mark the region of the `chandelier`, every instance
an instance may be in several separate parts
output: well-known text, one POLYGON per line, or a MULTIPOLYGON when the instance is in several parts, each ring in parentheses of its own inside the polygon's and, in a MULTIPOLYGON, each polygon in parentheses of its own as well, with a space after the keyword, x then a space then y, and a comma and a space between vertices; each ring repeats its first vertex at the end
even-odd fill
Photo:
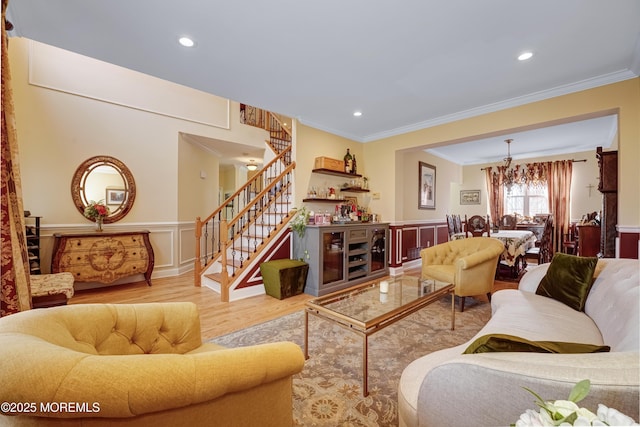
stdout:
POLYGON ((504 163, 502 170, 502 180, 508 192, 510 195, 513 185, 518 185, 523 184, 525 180, 525 176, 519 168, 517 164, 515 168, 511 167, 512 158, 510 152, 510 145, 513 139, 506 139, 505 142, 507 143, 508 151, 507 157, 503 159, 504 163))
POLYGON ((250 163, 246 165, 247 169, 250 171, 254 171, 258 169, 258 165, 253 161, 255 160, 250 160, 250 163))
POLYGON ((500 172, 502 182, 506 188, 508 194, 510 194, 513 186, 516 185, 524 185, 538 187, 543 187, 547 185, 547 165, 543 162, 531 163, 522 168, 518 165, 511 167, 512 159, 510 152, 510 145, 513 139, 506 139, 505 142, 507 143, 508 151, 507 157, 503 158, 504 164, 498 168, 500 172))

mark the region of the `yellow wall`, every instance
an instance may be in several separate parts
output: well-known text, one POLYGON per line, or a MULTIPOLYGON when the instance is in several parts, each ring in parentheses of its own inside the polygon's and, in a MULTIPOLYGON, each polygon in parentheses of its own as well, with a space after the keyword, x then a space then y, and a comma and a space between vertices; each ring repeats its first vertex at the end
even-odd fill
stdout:
MULTIPOLYGON (((356 156, 358 169, 358 174, 367 176, 362 154, 363 144, 297 123, 296 122, 295 137, 297 142, 294 153, 296 162, 295 183, 295 198, 297 206, 301 206, 302 202, 311 187, 325 188, 330 187, 341 187, 349 178, 337 177, 321 174, 315 174, 311 172, 314 167, 315 157, 327 157, 342 160, 348 147, 351 154, 356 156)), ((308 209, 316 211, 334 210, 334 205, 327 203, 306 203, 308 209)), ((358 197, 360 205, 365 202, 364 195, 356 193, 337 192, 347 197, 358 197)))
POLYGON ((189 142, 180 135, 178 149, 178 221, 192 221, 199 216, 203 220, 219 206, 218 200, 219 182, 219 159, 216 155, 198 145, 189 142))
MULTIPOLYGON (((619 116, 619 225, 636 226, 640 224, 640 204, 638 194, 640 178, 640 78, 629 80, 483 115, 412 132, 364 144, 363 153, 367 170, 384 170, 385 174, 371 176, 371 187, 383 195, 379 201, 372 200, 372 210, 382 213, 384 219, 404 220, 400 200, 404 191, 399 168, 413 168, 399 160, 393 161, 396 156, 404 156, 398 151, 406 149, 416 149, 435 144, 450 143, 478 136, 499 135, 528 128, 557 123, 561 121, 590 117, 594 115, 617 112, 619 116)), ((436 219, 440 213, 425 211, 427 219, 436 219)))
POLYGON ((220 184, 223 189, 223 193, 222 198, 224 201, 224 195, 228 193, 229 195, 233 194, 238 186, 236 182, 235 176, 236 174, 235 167, 231 166, 226 166, 220 169, 220 184))
MULTIPOLYGON (((400 193, 397 202, 397 206, 402 208, 401 217, 404 221, 422 220, 436 218, 444 220, 446 214, 450 213, 451 199, 451 187, 453 183, 459 183, 461 176, 461 166, 422 151, 416 152, 410 151, 400 152, 403 167, 398 172, 400 193), (419 160, 436 168, 435 210, 418 209, 419 182, 418 178, 419 160)), ((374 191, 379 191, 374 186, 374 191)), ((388 220, 383 215, 383 219, 388 220)))

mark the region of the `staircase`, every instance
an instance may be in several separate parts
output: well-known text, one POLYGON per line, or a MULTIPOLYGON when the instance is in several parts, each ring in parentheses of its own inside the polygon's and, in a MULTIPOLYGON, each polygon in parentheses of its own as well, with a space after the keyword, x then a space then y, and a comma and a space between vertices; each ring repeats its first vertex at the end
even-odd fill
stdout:
POLYGON ((228 302, 240 284, 244 274, 249 271, 259 260, 264 259, 264 251, 270 248, 278 236, 287 231, 286 225, 295 214, 295 210, 291 209, 293 174, 295 163, 291 161, 291 133, 274 114, 260 110, 260 115, 266 118, 258 123, 246 123, 259 126, 268 131, 270 136, 266 142, 276 156, 204 220, 196 217, 195 286, 205 285, 220 293, 222 301, 228 302))

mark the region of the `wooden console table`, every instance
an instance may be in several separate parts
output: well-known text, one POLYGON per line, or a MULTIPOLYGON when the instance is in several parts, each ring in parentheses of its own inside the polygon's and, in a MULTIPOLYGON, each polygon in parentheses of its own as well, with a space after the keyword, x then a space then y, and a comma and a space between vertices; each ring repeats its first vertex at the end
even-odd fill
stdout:
POLYGON ((122 278, 139 274, 143 274, 148 285, 151 286, 151 276, 154 265, 154 253, 149 238, 149 231, 117 232, 96 232, 73 234, 54 234, 55 239, 53 248, 52 267, 52 273, 71 272, 74 276, 74 280, 81 282, 98 282, 108 284, 122 278))

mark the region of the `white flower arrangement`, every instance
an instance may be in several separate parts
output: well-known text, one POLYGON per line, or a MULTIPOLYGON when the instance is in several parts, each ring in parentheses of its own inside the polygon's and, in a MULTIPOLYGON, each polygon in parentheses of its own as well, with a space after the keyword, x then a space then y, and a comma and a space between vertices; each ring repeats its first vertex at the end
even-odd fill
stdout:
POLYGON ((539 412, 529 409, 521 415, 517 422, 511 426, 520 427, 543 426, 640 426, 633 419, 615 409, 599 404, 596 414, 585 408, 578 407, 576 403, 582 400, 588 394, 590 387, 590 380, 582 380, 573 387, 568 400, 544 401, 541 397, 531 390, 525 387, 525 389, 534 395, 539 400, 535 403, 541 408, 539 412))

